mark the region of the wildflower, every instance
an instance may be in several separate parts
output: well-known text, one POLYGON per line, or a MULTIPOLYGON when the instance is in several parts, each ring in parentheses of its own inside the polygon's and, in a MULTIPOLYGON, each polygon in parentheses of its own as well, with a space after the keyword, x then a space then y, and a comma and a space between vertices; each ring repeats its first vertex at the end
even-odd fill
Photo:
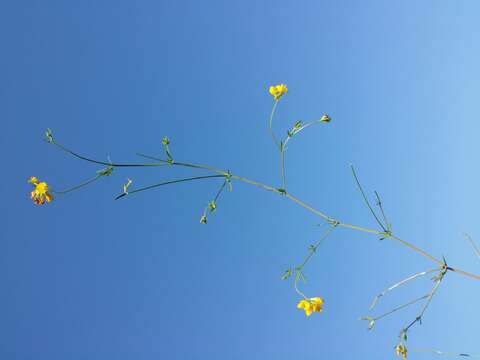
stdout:
POLYGON ((323 298, 315 297, 316 298, 304 299, 302 300, 298 303, 297 308, 302 309, 304 309, 307 316, 309 316, 314 312, 322 312, 323 310, 324 299, 323 298))
POLYGON ((401 356, 400 355, 404 358, 402 359, 407 359, 407 350, 406 346, 403 345, 403 343, 399 343, 396 348, 396 352, 397 356, 401 356))
POLYGON ((53 196, 49 191, 49 187, 47 183, 45 182, 40 182, 38 178, 33 176, 29 179, 29 183, 35 185, 35 189, 31 192, 31 197, 34 202, 39 205, 44 205, 45 201, 49 202, 53 201, 53 196))
POLYGON ((327 123, 331 121, 331 117, 327 114, 325 114, 321 117, 320 121, 324 122, 328 122, 327 123))
POLYGON ((269 93, 273 96, 276 101, 280 100, 280 98, 288 92, 288 89, 286 85, 282 84, 274 86, 270 86, 269 93))

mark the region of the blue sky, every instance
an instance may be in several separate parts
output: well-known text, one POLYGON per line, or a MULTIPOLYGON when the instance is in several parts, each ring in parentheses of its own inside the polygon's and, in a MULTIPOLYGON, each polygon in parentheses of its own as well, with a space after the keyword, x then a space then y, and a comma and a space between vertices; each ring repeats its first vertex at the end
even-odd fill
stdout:
MULTIPOLYGON (((354 163, 369 195, 379 190, 395 233, 439 257, 444 255, 451 265, 480 273, 480 263, 461 234, 467 232, 480 239, 478 219, 478 95, 480 46, 478 42, 480 5, 474 1, 387 2, 383 1, 135 1, 25 1, 0 4, 1 67, 0 108, 4 181, 2 188, 0 274, 1 284, 0 358, 11 359, 308 359, 337 358, 380 359, 393 358, 399 330, 415 317, 419 307, 389 317, 370 333, 358 318, 366 314, 372 298, 384 288, 412 274, 433 267, 429 261, 394 242, 346 230, 334 231, 305 270, 309 280, 303 291, 326 298, 324 313, 306 318, 295 306, 299 299, 290 283, 279 280, 285 269, 299 263, 320 233, 319 219, 284 198, 241 183, 234 183, 234 191, 223 194, 216 213, 205 227, 198 223, 204 207, 217 191, 218 181, 181 184, 113 201, 128 177, 138 186, 205 173, 167 167, 148 169, 122 169, 89 187, 64 196, 43 207, 32 205, 28 177, 35 175, 61 190, 94 175, 99 168, 67 156, 41 140, 46 127, 52 128, 58 141, 88 156, 120 162, 140 161, 134 153, 162 154, 161 138, 169 135, 175 159, 208 164, 279 187, 279 160, 266 126, 273 101, 267 90, 270 84, 286 83, 290 90, 279 106, 274 128, 282 134, 297 120, 313 120, 328 112, 333 123, 311 129, 292 141, 287 157, 288 191, 343 221, 372 228, 376 227, 356 188, 348 165, 354 163)), ((479 282, 449 273, 424 318, 424 323, 410 331, 410 348, 436 348, 448 351, 478 352, 479 282)), ((380 312, 425 293, 432 283, 426 279, 391 294, 379 306, 380 312)), ((435 359, 436 355, 411 353, 412 358, 435 359)))

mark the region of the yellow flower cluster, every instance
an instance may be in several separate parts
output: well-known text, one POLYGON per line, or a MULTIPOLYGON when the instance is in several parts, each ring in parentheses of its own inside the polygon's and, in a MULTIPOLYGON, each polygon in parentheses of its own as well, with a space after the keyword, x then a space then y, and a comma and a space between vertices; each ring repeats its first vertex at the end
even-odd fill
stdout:
POLYGON ((314 312, 322 312, 323 310, 324 299, 323 298, 315 297, 316 298, 304 299, 302 300, 298 303, 297 308, 301 309, 305 309, 304 310, 307 316, 309 316, 314 312))
POLYGON ((280 100, 280 98, 288 92, 288 89, 286 85, 282 84, 274 86, 270 86, 269 93, 273 96, 276 101, 280 100))
POLYGON ((42 205, 46 202, 50 202, 53 201, 53 196, 49 191, 49 187, 47 183, 45 182, 40 182, 37 177, 32 176, 29 180, 29 183, 35 185, 35 189, 31 192, 31 197, 34 202, 38 205, 42 205))
POLYGON ((404 358, 402 359, 407 359, 407 350, 406 346, 403 345, 403 343, 399 343, 396 348, 396 352, 397 356, 401 356, 404 358))

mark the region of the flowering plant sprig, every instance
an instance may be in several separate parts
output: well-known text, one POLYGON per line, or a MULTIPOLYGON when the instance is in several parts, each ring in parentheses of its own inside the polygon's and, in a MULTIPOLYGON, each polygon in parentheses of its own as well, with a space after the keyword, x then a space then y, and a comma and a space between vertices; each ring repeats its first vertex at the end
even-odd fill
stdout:
MULTIPOLYGON (((204 180, 213 181, 222 180, 215 195, 204 208, 200 220, 200 224, 208 224, 207 214, 212 214, 217 211, 219 198, 226 188, 233 190, 232 181, 238 181, 280 195, 310 212, 326 222, 327 228, 317 241, 309 246, 307 255, 299 265, 286 270, 282 277, 283 280, 293 279, 293 287, 300 298, 297 307, 305 311, 306 316, 323 311, 325 300, 320 296, 308 297, 299 288, 299 280, 305 280, 304 269, 316 253, 323 242, 336 228, 344 228, 373 235, 381 240, 391 240, 399 243, 434 263, 438 267, 412 275, 391 286, 376 296, 369 310, 373 311, 380 299, 398 287, 431 273, 436 273, 433 286, 429 293, 378 316, 369 315, 360 319, 368 321, 368 327, 371 331, 379 320, 416 303, 426 301, 418 316, 400 331, 400 339, 395 348, 397 355, 407 358, 407 335, 412 326, 422 322, 425 313, 447 273, 451 272, 480 281, 480 275, 475 274, 447 265, 445 258, 440 259, 411 243, 398 237, 393 231, 392 225, 387 218, 383 204, 378 193, 374 191, 378 212, 372 206, 359 180, 356 170, 351 167, 353 177, 367 207, 378 225, 376 230, 347 223, 326 214, 293 195, 287 188, 286 177, 286 153, 289 142, 302 131, 316 124, 329 124, 333 119, 326 113, 318 119, 310 122, 296 121, 287 133, 287 137, 279 141, 273 128, 273 122, 279 102, 289 91, 285 84, 271 86, 268 91, 275 98, 268 122, 269 131, 280 156, 280 186, 269 185, 243 177, 229 171, 211 166, 174 160, 170 147, 171 141, 166 135, 162 140, 166 158, 143 154, 136 154, 150 161, 143 163, 111 163, 86 157, 58 143, 51 130, 47 128, 45 140, 73 157, 102 167, 94 177, 63 191, 54 191, 52 187, 32 176, 29 181, 35 187, 30 195, 34 202, 40 205, 52 202, 55 195, 63 195, 84 187, 106 176, 111 176, 117 168, 137 169, 142 168, 156 168, 166 166, 176 166, 209 173, 208 174, 172 180, 163 181, 141 187, 134 187, 130 177, 122 187, 122 192, 114 199, 121 199, 142 192, 169 185, 204 180)), ((480 252, 471 239, 467 237, 475 249, 480 258, 480 252)), ((436 349, 434 353, 445 354, 436 349)))

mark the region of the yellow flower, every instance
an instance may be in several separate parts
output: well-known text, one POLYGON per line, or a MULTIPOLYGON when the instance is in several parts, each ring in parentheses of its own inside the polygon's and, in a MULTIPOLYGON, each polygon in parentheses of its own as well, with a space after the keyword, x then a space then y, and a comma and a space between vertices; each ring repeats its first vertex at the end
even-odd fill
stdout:
POLYGON ((316 298, 304 299, 302 300, 298 303, 297 308, 301 309, 305 309, 304 310, 307 316, 309 316, 314 312, 322 312, 323 310, 324 299, 323 298, 315 297, 316 298))
POLYGON ((282 84, 274 86, 270 86, 269 91, 272 96, 273 94, 273 96, 276 101, 280 100, 280 98, 288 92, 288 89, 286 85, 282 84))
POLYGON ((34 202, 39 205, 42 205, 46 202, 44 201, 49 202, 53 201, 53 196, 49 191, 49 187, 47 183, 45 182, 40 182, 37 177, 32 176, 28 181, 34 185, 35 185, 35 189, 31 192, 31 197, 34 202))
POLYGON ((407 359, 407 348, 402 344, 404 343, 399 343, 396 348, 396 352, 397 356, 401 356, 400 355, 404 358, 402 359, 407 359))

